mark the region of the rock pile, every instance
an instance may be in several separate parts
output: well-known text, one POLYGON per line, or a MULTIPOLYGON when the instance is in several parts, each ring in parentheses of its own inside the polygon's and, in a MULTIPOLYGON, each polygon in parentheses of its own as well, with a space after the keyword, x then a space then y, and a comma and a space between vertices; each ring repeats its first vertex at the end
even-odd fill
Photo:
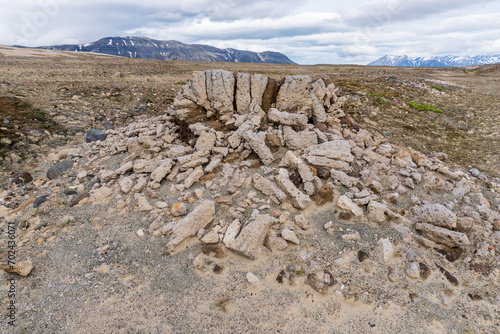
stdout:
MULTIPOLYGON (((331 212, 336 222, 363 222, 372 226, 391 225, 406 241, 445 252, 458 248, 472 249, 478 245, 492 245, 500 243, 500 206, 498 181, 448 165, 436 157, 429 157, 411 149, 387 143, 382 135, 372 133, 353 125, 345 114, 346 99, 339 95, 334 84, 323 79, 313 80, 306 76, 290 76, 279 82, 262 75, 214 70, 194 73, 193 78, 180 92, 170 113, 152 118, 140 117, 127 127, 92 133, 93 138, 87 137, 89 151, 80 157, 58 163, 47 171, 48 187, 71 171, 77 179, 71 206, 109 204, 121 215, 130 210, 147 213, 151 220, 149 232, 154 235, 171 235, 166 247, 171 253, 185 240, 194 236, 207 244, 218 244, 251 259, 301 243, 301 234, 313 224, 324 226, 327 233, 335 233, 333 222, 308 221, 306 217, 320 207, 331 212), (90 184, 91 176, 98 178, 90 184)), ((333 275, 323 267, 308 275, 306 283, 323 294, 335 281, 333 275)), ((430 265, 408 250, 407 275, 418 278, 430 265)), ((378 245, 382 262, 389 263, 396 252, 406 252, 386 238, 380 238, 378 245)), ((481 262, 493 263, 499 258, 491 248, 480 248, 481 262)), ((342 240, 359 240, 361 234, 351 230, 342 240)), ((12 215, 12 211, 4 210, 6 216, 12 215)))

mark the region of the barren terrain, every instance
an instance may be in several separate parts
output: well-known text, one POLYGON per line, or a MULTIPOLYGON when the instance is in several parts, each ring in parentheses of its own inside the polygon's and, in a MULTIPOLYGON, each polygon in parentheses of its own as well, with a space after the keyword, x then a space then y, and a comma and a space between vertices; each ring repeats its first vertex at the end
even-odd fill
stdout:
MULTIPOLYGON (((96 55, 0 47, 0 258, 5 265, 9 256, 9 227, 15 230, 16 263, 27 260, 34 266, 27 277, 3 272, 0 290, 1 333, 488 333, 499 333, 500 323, 500 196, 500 70, 495 66, 460 69, 391 68, 321 65, 311 66, 153 61, 96 55), (255 112, 260 124, 243 132, 235 145, 230 144, 243 124, 222 122, 226 114, 201 120, 190 118, 206 101, 186 107, 186 118, 173 104, 179 92, 190 97, 194 71, 216 70, 260 74, 290 88, 305 75, 336 89, 321 88, 334 97, 323 98, 328 121, 318 122, 317 115, 302 120, 292 112, 263 117, 255 112), (326 160, 336 166, 325 168, 313 153, 329 143, 346 155, 326 160), (255 228, 257 247, 250 252, 236 243, 251 228, 269 219, 265 228, 255 228), (8 325, 9 282, 15 276, 16 327, 8 325), (86 143, 86 134, 89 129, 106 130, 107 140, 86 143), (209 221, 184 238, 182 226, 202 222, 209 221), (33 180, 14 182, 13 173, 28 171, 33 180), (53 165, 70 160, 70 166, 52 177, 53 165), (443 113, 411 107, 408 102, 434 107, 443 113), (316 142, 305 144, 299 141, 312 136, 316 142), (339 96, 338 108, 329 108, 339 96), (269 190, 269 183, 280 185, 269 190)), ((198 72, 208 76, 227 72, 198 72)), ((234 87, 230 94, 243 94, 234 87)))

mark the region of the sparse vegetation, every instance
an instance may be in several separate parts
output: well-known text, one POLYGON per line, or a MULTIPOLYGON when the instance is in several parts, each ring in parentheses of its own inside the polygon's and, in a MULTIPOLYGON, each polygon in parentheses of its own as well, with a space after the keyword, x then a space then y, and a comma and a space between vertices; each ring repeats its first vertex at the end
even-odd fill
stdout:
POLYGON ((226 306, 229 300, 228 296, 219 300, 214 304, 220 311, 227 312, 226 306))
POLYGON ((183 81, 178 81, 174 84, 180 85, 184 85, 188 83, 184 81, 183 81))
POLYGON ((303 270, 298 270, 294 273, 299 277, 301 277, 306 275, 306 272, 303 270))
POLYGON ((431 111, 439 113, 443 113, 443 111, 434 107, 424 104, 417 104, 411 101, 407 104, 419 110, 426 111, 431 111))
POLYGON ((435 89, 439 91, 443 91, 443 88, 436 85, 431 85, 430 87, 435 89))
POLYGON ((378 95, 379 94, 373 93, 366 95, 369 97, 373 97, 377 99, 375 100, 379 103, 378 104, 384 105, 382 104, 387 104, 387 102, 383 97, 378 95))

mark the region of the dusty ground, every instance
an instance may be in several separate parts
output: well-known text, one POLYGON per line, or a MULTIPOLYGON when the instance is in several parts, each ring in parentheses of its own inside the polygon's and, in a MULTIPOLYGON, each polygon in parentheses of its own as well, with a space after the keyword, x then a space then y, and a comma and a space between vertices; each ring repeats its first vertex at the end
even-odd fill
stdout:
POLYGON ((131 59, 98 55, 65 53, 42 50, 4 49, 0 51, 0 97, 13 98, 30 108, 30 112, 24 120, 1 125, 0 137, 9 136, 13 144, 0 143, 0 156, 7 154, 7 162, 22 160, 41 153, 49 146, 56 146, 91 127, 105 128, 104 123, 109 122, 115 125, 125 124, 139 114, 152 114, 165 111, 172 102, 180 86, 190 78, 192 71, 218 68, 249 73, 261 73, 279 80, 287 75, 306 74, 312 77, 330 77, 342 91, 351 95, 349 107, 350 114, 361 126, 384 133, 392 142, 399 142, 424 152, 446 152, 452 161, 499 176, 500 152, 500 70, 494 66, 464 69, 391 68, 321 65, 312 66, 218 63, 177 62, 131 59), (442 114, 431 111, 420 111, 409 106, 408 102, 427 105, 443 110, 442 114), (47 129, 51 136, 32 129, 47 129), (43 142, 42 148, 30 145, 43 142))
MULTIPOLYGON (((31 259, 36 266, 29 277, 17 279, 18 326, 14 330, 6 324, 2 305, 1 332, 28 333, 395 333, 499 333, 498 270, 487 279, 475 271, 472 278, 468 262, 448 263, 446 268, 460 279, 460 286, 451 285, 434 264, 443 265, 443 256, 431 249, 416 250, 420 258, 433 265, 432 274, 426 281, 405 277, 403 257, 395 257, 386 265, 379 264, 377 239, 389 236, 395 245, 405 245, 402 235, 388 225, 376 227, 363 223, 346 223, 335 218, 333 204, 309 208, 304 214, 313 224, 312 229, 301 233, 301 246, 290 246, 286 251, 263 254, 253 262, 224 249, 225 258, 202 254, 201 244, 193 242, 181 245, 172 256, 165 252, 165 238, 151 235, 137 236, 138 229, 147 231, 151 223, 148 217, 132 210, 121 216, 112 205, 73 207, 69 214, 74 218, 67 223, 68 204, 75 196, 67 194, 76 180, 73 172, 41 191, 52 192, 57 200, 36 211, 28 229, 18 228, 18 260, 31 259), (314 265, 331 269, 337 281, 328 295, 321 295, 302 282, 314 265), (261 278, 263 285, 257 288, 248 285, 245 276, 248 271, 261 278), (360 241, 346 241, 341 237, 352 230, 359 232, 360 241), (387 265, 401 276, 395 283, 387 279, 387 265), (360 263, 356 257, 361 249, 369 255, 368 262, 360 263), (322 225, 333 220, 335 233, 327 234, 322 225), (192 263, 200 255, 204 265, 201 269, 192 263), (281 284, 277 279, 282 269, 286 273, 281 284), (220 274, 214 273, 216 264, 223 268, 220 274)), ((43 177, 56 153, 77 145, 83 156, 90 149, 83 144, 84 133, 90 128, 105 129, 108 122, 117 128, 143 114, 148 116, 167 112, 180 86, 190 79, 192 71, 218 68, 249 73, 262 73, 278 80, 287 75, 304 74, 314 77, 330 77, 343 93, 349 95, 349 113, 359 125, 381 133, 390 141, 407 145, 424 152, 445 152, 452 162, 479 169, 489 175, 500 176, 500 72, 494 69, 417 69, 319 65, 315 66, 172 62, 0 48, 0 90, 1 116, 0 139, 5 138, 0 145, 1 183, 5 190, 11 189, 7 176, 21 169, 30 170, 35 180, 43 177), (444 114, 416 110, 406 104, 411 101, 442 109, 444 114)), ((0 301, 6 304, 8 288, 5 284, 0 291, 0 301)), ((435 197, 417 186, 418 195, 430 200, 435 197)), ((160 191, 161 198, 170 204, 178 200, 160 191)), ((118 164, 121 156, 112 156, 108 165, 118 164)), ((32 189, 17 190, 29 199, 32 189)), ((471 248, 462 257, 474 257, 475 249, 471 248)), ((439 194, 446 201, 450 194, 439 194)), ((398 203, 403 208, 411 203, 398 203)), ((6 242, 4 229, 1 242, 6 242)))

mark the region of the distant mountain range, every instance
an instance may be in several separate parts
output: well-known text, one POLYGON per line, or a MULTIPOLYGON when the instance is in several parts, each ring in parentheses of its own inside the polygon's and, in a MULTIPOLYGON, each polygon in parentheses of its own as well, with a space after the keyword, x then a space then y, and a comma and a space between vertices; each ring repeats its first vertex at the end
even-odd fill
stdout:
POLYGON ((458 67, 479 65, 494 64, 500 63, 500 55, 488 55, 466 56, 464 57, 460 56, 422 57, 413 58, 406 56, 391 56, 387 55, 373 62, 368 64, 368 66, 391 66, 414 67, 458 67))
POLYGON ((166 41, 156 40, 144 37, 108 37, 86 44, 70 44, 64 45, 42 46, 36 48, 43 49, 83 52, 92 52, 125 57, 136 58, 170 60, 182 60, 216 62, 240 62, 263 63, 288 64, 296 64, 286 56, 278 52, 267 51, 259 53, 228 48, 229 49, 220 49, 209 45, 191 44, 186 44, 173 40, 166 41))

